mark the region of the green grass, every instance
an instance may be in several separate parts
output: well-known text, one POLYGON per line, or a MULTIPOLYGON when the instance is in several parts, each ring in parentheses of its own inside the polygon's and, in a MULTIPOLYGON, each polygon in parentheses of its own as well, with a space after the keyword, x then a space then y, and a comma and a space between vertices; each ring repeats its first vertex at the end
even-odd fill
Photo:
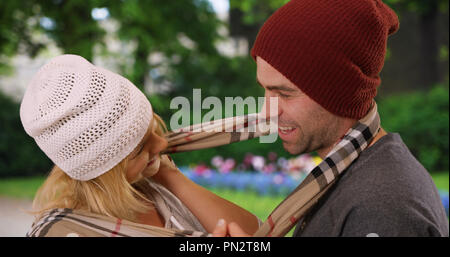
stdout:
MULTIPOLYGON (((208 188, 209 190, 225 199, 230 201, 247 210, 255 215, 263 221, 265 221, 268 216, 271 212, 285 197, 279 196, 266 196, 262 197, 255 192, 241 192, 233 190, 221 189, 214 189, 208 188)), ((294 228, 285 236, 289 237, 293 235, 294 228)))
POLYGON ((37 190, 43 182, 46 177, 41 177, 14 178, 0 179, 0 196, 6 196, 15 198, 32 199, 37 190))
MULTIPOLYGON (((15 178, 4 178, 0 179, 0 196, 4 196, 16 198, 31 199, 33 198, 36 191, 46 178, 41 176, 39 177, 15 178)), ((262 197, 252 192, 237 192, 232 190, 210 189, 214 192, 229 200, 230 200, 244 207, 248 207, 257 211, 253 212, 259 217, 261 215, 263 216, 267 214, 264 210, 264 207, 273 203, 274 202, 278 204, 284 197, 262 197)), ((442 190, 449 191, 449 172, 441 172, 439 173, 433 173, 432 177, 438 189, 442 190)))
MULTIPOLYGON (((255 192, 241 192, 225 189, 208 189, 220 196, 238 205, 251 212, 264 221, 270 213, 285 197, 280 196, 266 196, 262 197, 255 192)), ((35 193, 44 180, 44 177, 33 177, 29 178, 20 178, 0 179, 0 196, 4 196, 18 198, 32 199, 35 193)), ((449 172, 433 173, 432 177, 438 189, 448 191, 449 189, 449 172)), ((288 236, 292 235, 293 230, 286 235, 288 236)))
POLYGON ((438 189, 441 190, 449 191, 449 172, 439 172, 441 173, 437 173, 431 174, 434 181, 438 189))
POLYGON ((211 191, 225 199, 226 199, 250 211, 262 220, 264 221, 270 213, 285 197, 279 196, 268 196, 262 197, 254 192, 241 192, 233 190, 221 189, 213 189, 207 188, 211 191))

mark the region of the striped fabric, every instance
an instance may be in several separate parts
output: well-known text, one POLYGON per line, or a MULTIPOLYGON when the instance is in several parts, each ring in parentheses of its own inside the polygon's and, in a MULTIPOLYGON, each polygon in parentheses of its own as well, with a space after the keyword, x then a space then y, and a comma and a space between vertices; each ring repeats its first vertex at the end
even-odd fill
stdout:
POLYGON ((278 237, 286 235, 318 200, 333 184, 338 176, 342 174, 368 145, 379 131, 380 127, 380 120, 375 102, 373 107, 367 115, 360 120, 350 129, 347 132, 340 142, 336 145, 319 165, 315 167, 296 189, 281 203, 272 212, 264 223, 253 236, 258 237, 278 237))
MULTIPOLYGON (((353 126, 320 164, 312 170, 305 179, 269 216, 254 235, 259 237, 270 236, 284 236, 306 213, 331 186, 336 180, 369 144, 380 129, 380 120, 375 102, 370 112, 353 126)), ((170 229, 140 224, 114 218, 94 214, 78 210, 64 209, 54 209, 46 214, 35 224, 27 235, 32 237, 39 236, 51 236, 53 232, 60 235, 65 229, 69 235, 71 231, 77 231, 84 236, 101 236, 120 237, 133 236, 170 237, 184 236, 191 237, 210 236, 210 234, 196 231, 170 229)), ((167 135, 168 145, 167 149, 162 152, 164 154, 191 151, 224 145, 270 134, 270 126, 266 120, 259 119, 257 114, 247 115, 199 124, 171 132, 167 135), (255 126, 264 122, 266 126, 255 126)))
POLYGON ((65 235, 70 236, 97 237, 202 237, 209 236, 209 234, 197 231, 182 230, 170 229, 130 222, 130 221, 99 215, 84 211, 69 209, 53 209, 45 214, 32 228, 26 235, 28 237, 48 237, 65 235))
POLYGON ((274 132, 273 126, 276 124, 269 119, 260 118, 259 114, 251 114, 241 116, 222 119, 203 123, 172 131, 167 136, 168 144, 168 148, 162 152, 162 154, 175 153, 210 148, 247 140, 258 137, 268 135, 272 125, 272 130, 274 132))
MULTIPOLYGON (((260 228, 254 235, 259 237, 268 236, 285 236, 292 228, 333 184, 338 176, 344 172, 359 155, 370 143, 380 129, 380 119, 377 110, 377 105, 373 101, 373 106, 367 115, 358 121, 353 127, 349 129, 341 140, 334 147, 323 161, 311 171, 309 175, 302 182, 269 216, 260 228)), ((262 122, 255 113, 251 115, 243 116, 206 123, 194 125, 168 134, 167 138, 169 143, 168 147, 164 153, 172 153, 190 151, 219 146, 249 139, 269 134, 269 126, 265 126, 265 130, 258 129, 255 125, 262 122), (250 127, 254 132, 246 132, 250 127), (233 132, 228 132, 231 128, 233 132), (239 129, 244 130, 244 132, 239 131, 239 129)), ((266 124, 271 120, 266 120, 266 124)))

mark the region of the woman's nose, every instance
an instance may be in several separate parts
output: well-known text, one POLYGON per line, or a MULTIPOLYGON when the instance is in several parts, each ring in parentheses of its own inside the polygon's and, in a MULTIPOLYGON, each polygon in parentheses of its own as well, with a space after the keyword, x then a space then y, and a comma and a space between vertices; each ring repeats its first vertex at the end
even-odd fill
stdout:
POLYGON ((154 134, 153 138, 154 146, 152 150, 152 153, 155 154, 159 154, 162 150, 166 149, 168 144, 167 140, 163 137, 156 134, 154 134))
POLYGON ((162 137, 159 136, 159 137, 161 141, 160 147, 161 145, 161 147, 159 151, 160 152, 165 149, 167 148, 168 144, 168 142, 166 138, 162 137))

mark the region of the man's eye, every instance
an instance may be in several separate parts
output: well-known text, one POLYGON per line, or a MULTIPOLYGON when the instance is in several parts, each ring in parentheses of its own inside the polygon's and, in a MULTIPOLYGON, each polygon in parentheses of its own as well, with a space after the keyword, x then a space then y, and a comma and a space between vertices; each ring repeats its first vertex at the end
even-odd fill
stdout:
POLYGON ((285 98, 289 97, 290 96, 282 93, 279 93, 279 95, 280 97, 285 98))

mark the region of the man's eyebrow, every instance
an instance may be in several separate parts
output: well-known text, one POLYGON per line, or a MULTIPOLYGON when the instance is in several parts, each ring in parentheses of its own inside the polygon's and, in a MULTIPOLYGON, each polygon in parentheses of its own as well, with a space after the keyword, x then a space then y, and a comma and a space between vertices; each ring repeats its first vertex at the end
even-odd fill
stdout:
POLYGON ((259 82, 258 78, 256 78, 256 81, 261 87, 266 88, 271 91, 274 90, 290 92, 294 92, 297 91, 297 90, 287 86, 283 85, 269 85, 265 87, 259 82))

